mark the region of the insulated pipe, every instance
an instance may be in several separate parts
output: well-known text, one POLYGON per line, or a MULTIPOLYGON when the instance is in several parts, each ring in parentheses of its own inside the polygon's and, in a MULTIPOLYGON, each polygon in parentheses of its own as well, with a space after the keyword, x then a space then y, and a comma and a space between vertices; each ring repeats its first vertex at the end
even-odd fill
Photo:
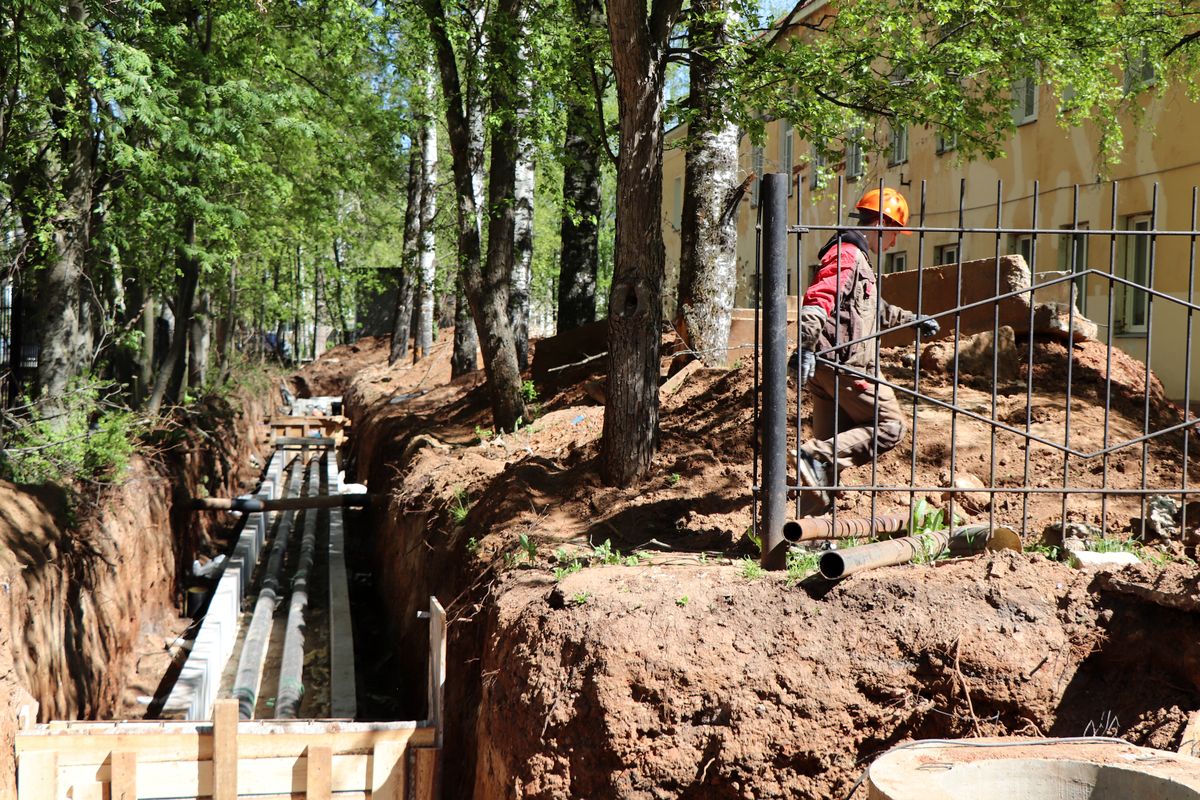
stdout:
POLYGON ((777 173, 763 175, 760 195, 762 219, 762 263, 763 351, 761 436, 763 444, 762 457, 761 564, 765 569, 780 570, 786 566, 787 545, 782 533, 786 510, 787 463, 787 300, 787 196, 789 176, 777 173))
POLYGON ((871 519, 863 518, 838 518, 835 522, 828 518, 803 518, 786 522, 783 527, 783 536, 790 543, 807 541, 898 533, 908 529, 908 520, 901 516, 880 516, 871 519))
MULTIPOLYGON (((275 708, 275 719, 293 719, 297 717, 304 692, 303 678, 305 627, 304 618, 308 603, 308 578, 313 563, 317 534, 317 510, 311 508, 305 511, 304 525, 299 554, 293 575, 291 596, 287 618, 275 708)), ((308 493, 310 498, 318 494, 324 471, 324 460, 330 456, 328 450, 317 463, 319 467, 310 470, 308 493)))
MULTIPOLYGON (((239 660, 232 693, 234 698, 238 700, 240 719, 252 719, 257 702, 263 666, 275 609, 278 601, 280 575, 295 514, 295 509, 288 509, 281 519, 274 538, 251 621, 246 633, 239 660)), ((289 495, 298 493, 304 464, 294 463, 288 489, 289 495)))
POLYGON ((228 511, 251 512, 348 507, 364 507, 369 505, 372 499, 370 494, 360 492, 341 495, 294 497, 275 499, 265 499, 257 497, 219 498, 194 498, 191 502, 191 510, 196 511, 228 511))
POLYGON ((819 573, 828 580, 836 580, 867 569, 908 563, 919 556, 933 560, 949 547, 955 554, 962 555, 978 553, 986 549, 991 539, 988 525, 976 525, 957 528, 952 535, 948 530, 931 532, 922 536, 912 536, 883 541, 841 550, 828 551, 821 554, 818 564, 819 573))

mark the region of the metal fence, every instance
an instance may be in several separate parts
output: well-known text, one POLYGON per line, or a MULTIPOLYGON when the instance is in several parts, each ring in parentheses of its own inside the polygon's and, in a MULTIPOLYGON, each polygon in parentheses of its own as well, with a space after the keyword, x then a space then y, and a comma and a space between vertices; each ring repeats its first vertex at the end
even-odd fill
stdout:
MULTIPOLYGON (((1181 532, 1200 521, 1200 511, 1189 508, 1192 354, 1197 225, 1197 189, 1191 188, 1189 224, 1165 227, 1157 183, 1150 189, 1145 213, 1122 214, 1121 183, 1060 188, 1050 204, 1035 182, 1033 193, 1008 202, 998 182, 992 203, 967 206, 968 186, 959 183, 956 213, 940 211, 952 224, 937 224, 924 182, 911 194, 910 243, 903 259, 875 246, 871 258, 881 299, 903 288, 910 312, 936 317, 942 332, 930 343, 911 325, 887 328, 854 340, 838 325, 833 345, 817 351, 818 370, 832 370, 834 399, 848 381, 894 397, 904 409, 905 433, 892 448, 872 438, 870 459, 848 468, 832 462, 827 489, 837 497, 829 514, 831 530, 844 518, 911 517, 923 496, 945 506, 946 516, 1008 526, 1027 537, 1072 521, 1104 535, 1122 530, 1142 537, 1167 515, 1181 532), (838 355, 851 345, 874 349, 869 368, 848 367, 838 355), (1045 269, 1047 247, 1057 253, 1057 270, 1045 269), (986 252, 983 258, 965 259, 967 245, 986 252), (1068 218, 1048 219, 1047 205, 1068 218)), ((799 347, 799 326, 789 319, 788 293, 803 294, 806 261, 835 230, 879 231, 848 219, 844 209, 855 201, 840 178, 821 201, 837 203, 831 224, 805 223, 804 183, 781 174, 762 177, 755 258, 756 308, 754 514, 766 567, 783 567, 788 543, 783 532, 788 521, 805 517, 809 488, 799 485, 792 460, 811 430, 812 389, 798 387, 788 359, 799 347), (787 224, 790 189, 794 191, 795 224, 787 224)), ((854 420, 834 401, 833 445, 854 420)), ((880 402, 874 404, 874 419, 856 421, 879 429, 880 402)), ((1184 202, 1172 197, 1177 220, 1184 202)))

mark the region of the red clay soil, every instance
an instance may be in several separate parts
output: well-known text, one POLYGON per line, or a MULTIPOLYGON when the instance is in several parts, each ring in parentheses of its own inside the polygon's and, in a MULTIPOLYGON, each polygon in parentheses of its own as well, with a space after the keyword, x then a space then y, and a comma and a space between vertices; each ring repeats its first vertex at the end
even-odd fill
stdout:
POLYGON ((300 398, 341 395, 351 378, 367 365, 386 360, 390 346, 390 340, 386 337, 365 337, 353 343, 340 345, 331 349, 290 378, 293 392, 300 398))
POLYGON ((0 797, 15 797, 13 742, 19 709, 32 701, 39 705, 38 720, 109 719, 130 716, 145 708, 130 703, 125 691, 153 673, 160 677, 173 658, 164 645, 186 622, 179 617, 184 579, 195 557, 216 553, 231 520, 213 515, 198 516, 188 509, 186 499, 204 493, 227 496, 242 492, 256 478, 248 456, 262 453, 261 402, 247 396, 237 407, 218 402, 173 420, 178 427, 162 433, 155 445, 156 456, 135 458, 121 483, 75 499, 69 512, 66 492, 54 486, 19 486, 0 481, 0 701, 0 797))
MULTIPOLYGON (((1097 579, 1036 555, 993 555, 963 561, 876 570, 831 586, 811 578, 799 585, 781 576, 756 577, 737 557, 751 554, 752 368, 695 371, 662 400, 660 449, 647 480, 626 490, 603 486, 594 468, 604 411, 577 383, 542 401, 546 414, 518 433, 493 437, 480 377, 439 384, 449 353, 440 353, 424 372, 375 365, 361 371, 346 392, 358 478, 390 502, 375 507, 372 561, 381 604, 392 614, 397 666, 404 675, 424 675, 424 626, 411 621, 435 593, 451 611, 447 749, 447 797, 841 797, 873 754, 905 739, 938 736, 1111 733, 1163 748, 1176 746, 1188 712, 1200 706, 1200 625, 1193 615, 1155 601, 1102 589, 1097 579), (553 572, 607 542, 627 555, 639 550, 638 564, 553 572)), ((950 412, 922 405, 918 417, 917 483, 935 485, 948 457, 950 412)), ((954 423, 959 467, 987 476, 991 440, 986 425, 960 417, 954 423)), ((1061 440, 1065 396, 1039 379, 1033 397, 1035 429, 1048 440, 1061 440)), ((1015 485, 1023 480, 1025 449, 1008 433, 997 437, 997 484, 1015 485)), ((1094 447, 1102 438, 1091 402, 1081 393, 1072 400, 1072 446, 1094 447)), ((1061 480, 1062 455, 1043 444, 1030 448, 1030 482, 1061 480)), ((1107 485, 1135 487, 1140 481, 1140 447, 1111 457, 1107 485)), ((1178 452, 1166 440, 1153 444, 1151 486, 1179 480, 1178 452)), ((906 485, 910 479, 911 439, 879 461, 879 474, 906 485)), ((1029 540, 1062 511, 1060 497, 1030 502, 1029 540)), ((1024 383, 1001 392, 996 413, 1026 422, 1024 383)), ((1141 435, 1143 421, 1118 402, 1111 417, 1113 436, 1141 435)), ((957 402, 990 418, 991 391, 960 385, 957 402)), ((1019 499, 1001 497, 996 520, 1020 528, 1025 512, 1019 499)), ((1092 465, 1073 458, 1069 475, 1074 485, 1101 485, 1092 465)), ((1115 501, 1104 510, 1113 535, 1128 523, 1131 509, 1115 501)), ((1088 520, 1100 517, 1088 498, 1073 498, 1067 513, 1088 520)), ((410 714, 422 714, 422 687, 411 681, 403 699, 410 714)), ((1137 364, 1120 363, 1131 370, 1114 383, 1142 397, 1137 364)), ((870 509, 865 496, 847 491, 838 503, 845 513, 870 509)), ((909 493, 880 496, 880 511, 905 509, 909 493)), ((950 398, 953 388, 923 374, 921 384, 950 398)), ((1155 407, 1154 423, 1166 422, 1175 408, 1164 401, 1155 407)), ((1055 351, 1047 347, 1036 369, 1053 370, 1055 351)), ((1077 363, 1072 385, 1096 384, 1077 363)), ((895 353, 886 367, 897 381, 904 372, 895 353)), ((842 477, 849 484, 870 476, 861 469, 842 477)))

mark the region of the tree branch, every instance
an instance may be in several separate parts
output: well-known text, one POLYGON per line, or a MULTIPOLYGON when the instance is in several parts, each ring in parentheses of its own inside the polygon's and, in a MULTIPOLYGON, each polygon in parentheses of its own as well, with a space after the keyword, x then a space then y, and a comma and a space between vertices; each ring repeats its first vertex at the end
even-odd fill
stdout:
POLYGON ((603 108, 603 89, 601 85, 594 61, 589 61, 595 104, 595 110, 597 115, 599 126, 598 136, 612 164, 616 164, 618 160, 617 154, 612 151, 607 134, 606 120, 603 108))

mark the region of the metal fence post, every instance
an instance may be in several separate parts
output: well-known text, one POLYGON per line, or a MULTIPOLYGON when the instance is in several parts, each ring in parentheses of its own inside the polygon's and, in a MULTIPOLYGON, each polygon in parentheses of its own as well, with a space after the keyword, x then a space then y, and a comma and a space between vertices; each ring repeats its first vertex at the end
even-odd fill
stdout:
POLYGON ((783 535, 786 506, 787 461, 787 270, 787 196, 789 176, 775 172, 761 177, 763 279, 762 294, 763 322, 762 440, 763 444, 762 496, 760 534, 762 547, 761 561, 763 568, 775 570, 786 567, 787 543, 783 535))

